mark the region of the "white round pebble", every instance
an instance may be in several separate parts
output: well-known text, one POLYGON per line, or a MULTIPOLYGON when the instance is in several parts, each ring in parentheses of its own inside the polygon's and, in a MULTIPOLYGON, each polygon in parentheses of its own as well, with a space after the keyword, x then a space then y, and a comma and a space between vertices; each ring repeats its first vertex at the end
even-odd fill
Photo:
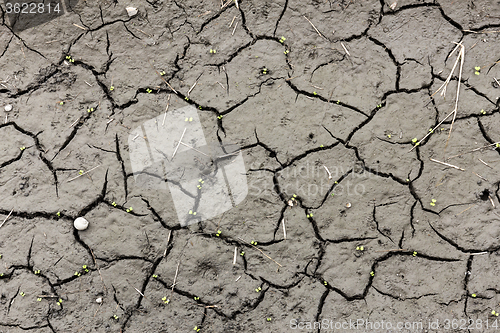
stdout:
POLYGON ((102 304, 102 298, 100 297, 96 299, 96 302, 100 304, 101 302, 102 304))
POLYGON ((74 227, 78 230, 84 230, 88 228, 89 223, 86 219, 82 217, 78 217, 74 222, 74 227))
POLYGON ((129 17, 131 17, 135 16, 138 12, 137 8, 131 7, 126 7, 126 11, 127 11, 129 17))
POLYGON ((8 104, 6 105, 5 105, 4 109, 6 112, 10 112, 12 109, 13 108, 12 105, 8 104))

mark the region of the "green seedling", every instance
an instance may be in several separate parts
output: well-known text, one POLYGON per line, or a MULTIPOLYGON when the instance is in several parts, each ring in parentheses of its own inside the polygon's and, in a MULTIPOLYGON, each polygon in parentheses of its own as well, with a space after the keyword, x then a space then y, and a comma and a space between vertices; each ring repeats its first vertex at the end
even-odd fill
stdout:
POLYGON ((20 294, 20 296, 24 297, 25 295, 25 293, 21 291, 20 294))
POLYGON ((324 146, 325 145, 320 145, 320 148, 323 148, 324 146))
POLYGON ((219 115, 218 117, 217 115, 217 119, 219 119, 219 120, 223 118, 223 115, 219 115))
POLYGON ((78 276, 77 277, 81 276, 81 273, 77 271, 74 273, 74 276, 78 276))
POLYGON ((40 302, 42 301, 42 298, 38 297, 40 298, 37 298, 37 301, 40 302))
POLYGON ((156 279, 157 277, 158 279, 158 275, 157 274, 153 274, 152 277, 156 279))
POLYGON ((431 203, 430 204, 431 206, 435 206, 436 202, 436 199, 431 199, 431 203))
POLYGON ((407 179, 406 178, 406 182, 409 182, 411 180, 407 179))
POLYGON ((499 313, 494 310, 492 310, 491 314, 495 316, 499 316, 499 313))
POLYGON ((0 277, 3 277, 4 275, 4 273, 0 273, 0 277))
POLYGON ((191 209, 189 212, 190 215, 196 215, 196 212, 193 212, 191 209))
POLYGON ((216 234, 216 235, 218 238, 221 234, 221 230, 218 230, 216 234))
POLYGON ((370 274, 372 277, 376 274, 372 271, 371 270, 370 274))
POLYGON ((87 112, 90 113, 94 111, 94 108, 91 108, 87 109, 87 112))
POLYGON ((61 213, 59 211, 55 214, 59 217, 61 216, 61 213))
POLYGON ((251 244, 255 246, 257 245, 257 242, 255 241, 251 241, 251 244))
POLYGON ((284 53, 286 56, 290 51, 289 50, 285 50, 284 53))
POLYGON ((25 146, 21 146, 23 147, 20 147, 21 152, 22 151, 26 149, 25 146))
POLYGON ((87 265, 83 265, 82 267, 87 274, 89 271, 87 267, 87 265))
POLYGON ((315 95, 316 97, 317 93, 316 91, 315 91, 313 91, 313 95, 315 95))
POLYGON ((185 122, 192 122, 193 120, 193 119, 191 116, 190 118, 186 117, 185 120, 185 122))
POLYGON ((0 258, 1 260, 2 256, 0 253, 0 258))
POLYGON ((242 256, 246 255, 245 254, 245 252, 243 251, 239 254, 242 256))
POLYGON ((38 275, 42 272, 39 270, 35 270, 34 273, 36 275, 38 275))
POLYGON ((267 318, 267 320, 269 323, 272 319, 273 318, 267 318))
POLYGON ((417 256, 417 251, 414 251, 412 255, 415 257, 417 256))
POLYGON ((116 207, 117 206, 116 202, 112 202, 112 206, 116 207))
POLYGON ((279 41, 280 43, 284 43, 286 39, 284 36, 282 36, 279 41))
POLYGON ((64 105, 64 103, 65 102, 61 101, 60 100, 59 105, 63 106, 61 105, 64 105))
POLYGON ((152 90, 148 88, 147 90, 146 88, 146 91, 148 94, 152 92, 152 90))
POLYGON ((340 104, 340 100, 339 99, 336 103, 336 104, 340 104))
POLYGON ((312 218, 313 216, 312 212, 311 214, 307 214, 306 217, 308 218, 312 218))
POLYGON ((419 140, 417 138, 413 138, 412 141, 414 143, 415 143, 419 140))
POLYGON ((55 303, 58 304, 60 306, 62 306, 62 299, 60 299, 55 303))
POLYGON ((432 128, 428 130, 430 131, 428 132, 433 133, 433 129, 432 128))
POLYGON ((164 76, 166 74, 165 71, 161 71, 160 74, 162 76, 164 76))
POLYGON ((202 106, 199 106, 199 109, 202 110, 202 106))
POLYGON ((120 319, 119 318, 116 314, 112 316, 114 317, 113 318, 116 320, 120 319))
POLYGON ((477 295, 476 294, 472 294, 471 297, 476 298, 477 295))
POLYGON ((83 170, 79 170, 79 174, 82 175, 83 175, 84 171, 83 170))
POLYGON ((200 298, 195 296, 194 299, 196 301, 200 300, 198 299, 200 298))
POLYGON ((391 136, 389 133, 387 136, 390 140, 391 136))
POLYGON ((109 90, 112 91, 114 90, 114 86, 110 86, 109 90))
POLYGON ((166 298, 168 297, 163 297, 162 300, 165 304, 167 304, 171 301, 170 300, 166 298))
POLYGON ((323 283, 326 287, 328 285, 327 281, 324 281, 323 283))
POLYGON ((210 49, 209 53, 210 52, 212 54, 216 54, 216 49, 210 49))
POLYGON ((481 66, 480 68, 480 66, 476 66, 475 68, 474 66, 475 71, 475 75, 480 75, 481 66))
POLYGON ((484 115, 486 114, 486 110, 485 112, 484 109, 481 109, 480 113, 484 115))
POLYGON ((128 213, 132 211, 134 210, 132 209, 134 208, 130 207, 125 211, 128 213))
POLYGON ((495 144, 496 148, 500 148, 500 144, 498 143, 495 144))
POLYGON ((382 107, 382 104, 379 104, 375 107, 380 108, 382 107))
POLYGON ((197 188, 201 190, 202 188, 202 186, 201 185, 197 185, 197 188))
POLYGON ((187 101, 189 101, 189 98, 186 96, 184 99, 187 101))
POLYGON ((193 330, 197 332, 198 332, 202 329, 197 327, 199 326, 195 326, 193 330))
POLYGON ((260 292, 262 290, 261 287, 259 287, 255 289, 256 292, 260 292))
POLYGON ((358 251, 364 251, 364 246, 357 246, 356 249, 358 251))
POLYGON ((268 68, 264 68, 262 72, 262 74, 266 75, 268 70, 266 69, 268 68))

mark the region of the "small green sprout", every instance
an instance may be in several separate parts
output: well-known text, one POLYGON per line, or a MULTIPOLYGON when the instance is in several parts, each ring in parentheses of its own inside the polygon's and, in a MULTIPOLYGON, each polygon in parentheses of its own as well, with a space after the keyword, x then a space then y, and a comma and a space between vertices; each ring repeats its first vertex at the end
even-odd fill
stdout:
POLYGON ((24 297, 25 295, 25 293, 21 291, 20 294, 20 296, 24 297))
POLYGON ((245 252, 243 251, 239 254, 242 256, 246 255, 245 254, 245 252))
POLYGON ((83 170, 79 170, 79 174, 82 175, 83 175, 84 171, 83 170))
POLYGON ((391 134, 389 134, 386 136, 390 139, 391 138, 391 134))
POLYGON ((194 295, 194 300, 197 301, 199 300, 199 297, 195 296, 194 295))
POLYGON ((0 277, 3 277, 4 275, 4 273, 0 273, 0 277))
POLYGON ((216 235, 218 238, 221 234, 221 230, 218 230, 216 234, 216 235))
POLYGON ((364 251, 364 246, 357 246, 356 249, 358 251, 364 251))
POLYGON ((42 272, 39 270, 35 270, 34 273, 36 275, 38 275, 42 272))
POLYGON ((290 51, 289 50, 285 50, 284 53, 286 56, 290 51))
POLYGON ((134 210, 132 209, 134 208, 130 207, 125 211, 128 213, 132 211, 134 210))
POLYGON ((190 215, 196 215, 196 212, 193 212, 191 209, 189 212, 190 215))
POLYGON ((264 68, 262 72, 262 74, 266 75, 268 70, 266 69, 268 68, 264 68))
POLYGON ((251 241, 251 244, 255 246, 257 245, 257 242, 255 241, 251 241))
POLYGON ((336 103, 336 104, 340 104, 340 100, 339 99, 336 103))
POLYGON ((23 147, 20 147, 21 152, 22 151, 26 149, 25 146, 21 146, 23 147))
POLYGON ((62 306, 62 301, 63 303, 62 299, 59 299, 56 303, 60 306, 62 306))
POLYGON ((40 298, 37 298, 37 301, 40 302, 42 301, 42 298, 38 297, 40 298))
POLYGON ((0 253, 0 258, 1 260, 2 256, 0 253))
POLYGON ((162 76, 164 76, 166 74, 165 71, 161 71, 160 74, 162 76))
POLYGON ((114 317, 113 318, 116 320, 120 319, 119 318, 116 314, 112 316, 114 317))
POLYGON ((324 281, 323 283, 326 287, 328 285, 327 281, 324 281))
POLYGON ((223 118, 223 115, 219 115, 218 117, 217 115, 217 119, 219 119, 219 120, 223 118))
POLYGON ((430 131, 428 132, 433 133, 433 129, 432 128, 428 130, 430 131))
POLYGON ((481 67, 477 66, 474 67, 475 71, 475 75, 480 75, 480 73, 481 67))
POLYGON ((411 181, 407 178, 406 181, 407 182, 411 181))
POLYGON ((256 292, 260 292, 262 290, 261 287, 259 287, 255 289, 256 292))
POLYGON ((495 144, 496 148, 500 148, 500 143, 497 143, 495 144))
POLYGON ((382 107, 382 104, 379 104, 375 107, 380 108, 382 107))
POLYGON ((325 145, 320 145, 320 148, 323 148, 324 146, 325 145))
POLYGON ((200 104, 199 109, 202 110, 202 106, 200 104))
POLYGON ((417 256, 417 251, 414 251, 412 255, 415 257, 417 256))
POLYGON ((413 143, 417 143, 418 139, 417 138, 413 138, 412 141, 413 143))
POLYGON ((158 275, 157 274, 153 274, 152 277, 156 279, 157 277, 158 279, 158 275))
POLYGON ((82 267, 87 274, 89 271, 87 267, 87 265, 83 265, 82 267))
POLYGON ((187 101, 189 101, 189 98, 186 96, 184 99, 187 101))
POLYGON ((317 95, 316 91, 313 91, 313 95, 317 96, 315 95, 317 95))
POLYGON ((485 112, 484 109, 481 109, 480 113, 484 115, 486 114, 486 110, 485 112))
POLYGON ((476 294, 472 294, 471 297, 476 298, 477 295, 476 294))
POLYGON ((112 206, 116 207, 117 206, 116 202, 112 202, 112 206))
POLYGON ((376 274, 372 271, 371 270, 370 274, 372 277, 376 274))
POLYGON ((63 106, 61 105, 64 105, 64 103, 65 102, 61 101, 60 100, 59 105, 63 106))
POLYGON ((61 216, 61 213, 59 211, 55 214, 59 217, 61 216))
POLYGON ((431 199, 431 203, 430 204, 431 206, 435 206, 436 202, 436 199, 431 199))
POLYGON ((171 301, 170 300, 166 298, 168 297, 163 297, 162 300, 165 304, 167 304, 171 301))
POLYGON ((284 43, 286 39, 284 36, 282 36, 279 41, 280 43, 284 43))
POLYGON ((307 214, 306 217, 308 218, 312 218, 313 216, 312 212, 311 214, 307 214))
POLYGON ((109 90, 112 91, 114 90, 114 86, 110 86, 109 90))
POLYGON ((216 53, 216 49, 210 49, 210 51, 208 51, 212 54, 215 54, 216 53))
POLYGON ((199 326, 195 326, 193 330, 197 332, 198 332, 202 329, 197 327, 199 326))
POLYGON ((202 186, 201 185, 197 185, 197 188, 201 190, 202 188, 202 186))
POLYGON ((497 316, 498 314, 498 312, 497 314, 495 310, 493 310, 492 309, 491 314, 497 316))
POLYGON ((147 90, 146 88, 146 91, 148 94, 152 92, 152 90, 148 88, 147 90))
POLYGON ((94 108, 91 108, 87 109, 87 112, 90 113, 94 111, 94 108))
POLYGON ((273 318, 267 318, 267 320, 269 323, 272 319, 273 318))
POLYGON ((185 122, 192 122, 193 120, 193 119, 191 116, 190 118, 186 117, 185 120, 185 122))
POLYGON ((77 271, 75 271, 74 276, 78 276, 77 277, 81 276, 81 273, 77 271))

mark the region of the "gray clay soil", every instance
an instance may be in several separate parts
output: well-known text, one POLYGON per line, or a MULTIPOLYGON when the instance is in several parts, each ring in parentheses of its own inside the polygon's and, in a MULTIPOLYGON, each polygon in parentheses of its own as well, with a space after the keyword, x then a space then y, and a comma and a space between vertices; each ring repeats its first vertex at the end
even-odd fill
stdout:
POLYGON ((0 332, 373 332, 484 332, 499 329, 500 295, 500 219, 499 203, 500 131, 500 3, 496 0, 425 1, 241 0, 228 3, 222 10, 220 1, 106 1, 86 0, 61 17, 28 30, 13 32, 2 9, 0 34, 0 224, 12 213, 0 228, 0 332), (170 193, 137 185, 131 165, 129 146, 131 132, 150 119, 163 116, 168 104, 169 112, 190 105, 196 108, 207 142, 222 140, 241 146, 249 193, 241 203, 219 216, 185 227, 181 226, 170 193), (82 215, 91 223, 87 230, 77 232, 72 221, 82 215), (437 126, 455 107, 458 81, 459 98, 451 135, 448 140, 453 115, 437 126), (445 97, 436 92, 452 72, 445 97), (372 326, 344 326, 360 320, 369 321, 372 326), (126 6, 137 7, 138 14, 129 18, 126 6), (14 106, 11 112, 3 112, 6 104, 14 106))

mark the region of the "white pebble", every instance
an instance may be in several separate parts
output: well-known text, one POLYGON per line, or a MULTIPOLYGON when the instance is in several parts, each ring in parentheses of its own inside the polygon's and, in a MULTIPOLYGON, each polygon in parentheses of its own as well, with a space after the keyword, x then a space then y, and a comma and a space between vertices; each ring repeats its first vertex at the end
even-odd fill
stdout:
POLYGON ((101 302, 102 304, 102 298, 100 297, 96 299, 96 302, 100 304, 101 302))
POLYGON ((5 105, 4 109, 6 112, 10 112, 12 109, 13 108, 12 105, 8 104, 6 105, 5 105))
POLYGON ((135 16, 138 12, 138 10, 136 8, 132 7, 126 7, 127 12, 129 16, 130 17, 131 17, 135 16))
POLYGON ((74 227, 78 230, 84 230, 88 228, 89 223, 86 219, 82 217, 78 217, 74 222, 74 227))

